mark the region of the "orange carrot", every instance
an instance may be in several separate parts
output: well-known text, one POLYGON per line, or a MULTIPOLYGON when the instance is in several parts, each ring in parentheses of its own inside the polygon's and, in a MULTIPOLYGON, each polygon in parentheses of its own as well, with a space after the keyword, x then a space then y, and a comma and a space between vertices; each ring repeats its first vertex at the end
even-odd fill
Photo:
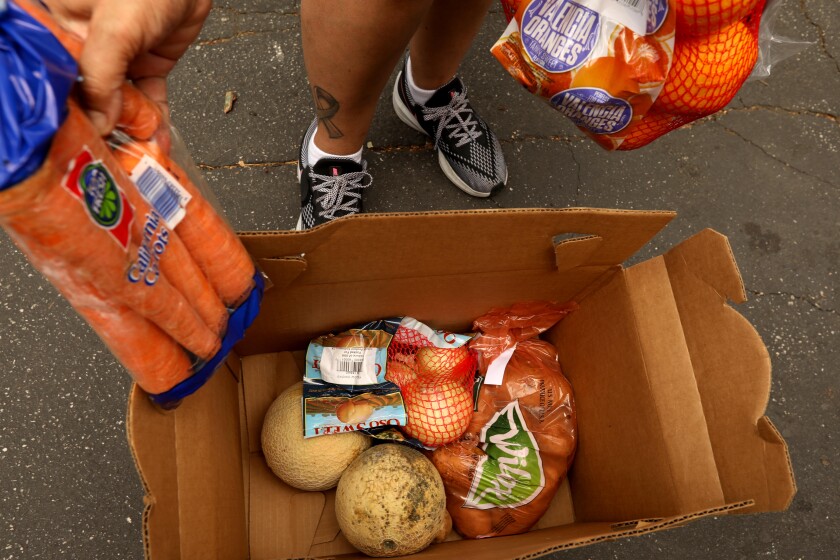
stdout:
POLYGON ((89 306, 80 300, 79 294, 89 296, 94 294, 84 294, 85 288, 76 284, 71 290, 64 286, 59 286, 59 290, 71 303, 79 314, 85 319, 114 355, 133 376, 136 382, 148 393, 155 394, 166 392, 193 374, 192 364, 186 353, 174 340, 152 323, 125 306, 112 304, 104 307, 89 306))
POLYGON ((51 262, 51 266, 44 271, 61 294, 88 323, 113 354, 132 375, 136 382, 146 391, 152 394, 163 393, 191 376, 193 372, 191 360, 180 345, 155 325, 127 307, 111 302, 91 284, 79 280, 70 268, 54 260, 38 246, 29 246, 12 232, 12 238, 25 251, 33 262, 40 264, 51 262))
MULTIPOLYGON (((178 291, 183 294, 205 323, 216 335, 222 335, 226 326, 228 314, 225 306, 175 231, 170 231, 168 249, 161 257, 161 271, 178 291)), ((128 173, 132 171, 142 157, 131 143, 114 148, 113 155, 122 168, 128 173)), ((136 189, 127 189, 126 194, 130 202, 136 207, 148 208, 148 203, 136 189)))
POLYGON ((176 164, 153 142, 137 142, 132 145, 133 157, 128 153, 117 156, 125 170, 131 170, 139 160, 135 148, 141 152, 150 156, 163 166, 185 189, 192 197, 186 208, 186 216, 176 228, 177 233, 224 303, 229 306, 236 306, 246 297, 253 285, 254 268, 253 261, 236 235, 206 200, 184 171, 176 164))
POLYGON ((163 121, 161 112, 157 105, 136 88, 126 82, 121 86, 122 102, 122 110, 116 126, 133 138, 140 140, 150 140, 161 127, 163 121))
MULTIPOLYGON (((154 136, 158 143, 146 142, 143 149, 168 170, 192 196, 187 214, 176 229, 188 250, 226 305, 235 306, 245 298, 253 285, 254 266, 248 254, 235 234, 219 216, 180 167, 168 158, 169 138, 163 126, 160 112, 156 105, 127 83, 122 89, 123 105, 120 125, 129 135, 141 140, 146 140, 154 136)), ((29 0, 22 0, 22 6, 51 31, 77 60, 81 52, 82 42, 80 38, 60 27, 47 12, 29 0)))

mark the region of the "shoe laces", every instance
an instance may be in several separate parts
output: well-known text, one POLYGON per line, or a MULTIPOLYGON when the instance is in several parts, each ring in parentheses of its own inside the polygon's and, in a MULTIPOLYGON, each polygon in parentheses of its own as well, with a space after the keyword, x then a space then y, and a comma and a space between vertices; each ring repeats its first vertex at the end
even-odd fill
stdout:
POLYGON ((320 195, 315 199, 315 203, 321 208, 318 215, 329 220, 336 218, 338 213, 342 215, 359 213, 358 202, 362 199, 360 190, 370 186, 372 182, 372 177, 366 170, 368 165, 364 161, 362 171, 344 173, 339 175, 324 175, 312 173, 313 184, 312 188, 314 192, 320 195))
POLYGON ((449 131, 449 139, 457 139, 456 147, 460 147, 478 139, 484 132, 478 129, 480 123, 475 119, 473 109, 469 106, 466 91, 455 93, 447 105, 440 107, 423 107, 424 121, 439 121, 435 138, 435 146, 438 145, 445 131, 449 131))

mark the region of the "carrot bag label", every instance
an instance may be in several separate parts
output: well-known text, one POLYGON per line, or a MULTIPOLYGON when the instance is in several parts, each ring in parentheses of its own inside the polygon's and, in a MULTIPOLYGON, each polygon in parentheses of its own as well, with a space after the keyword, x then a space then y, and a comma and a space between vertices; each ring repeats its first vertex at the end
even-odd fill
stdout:
POLYGON ((89 148, 84 146, 81 153, 72 162, 67 174, 61 184, 76 198, 82 203, 94 224, 107 231, 123 250, 127 250, 131 237, 131 226, 135 211, 127 200, 124 192, 118 186, 111 173, 101 160, 95 160, 89 148))
POLYGON ((353 431, 368 431, 405 425, 406 411, 399 387, 386 379, 386 370, 388 347, 400 323, 400 319, 387 319, 370 323, 338 334, 321 336, 311 341, 307 350, 303 392, 304 434, 306 438, 353 431))
POLYGON ((188 191, 164 168, 150 156, 144 155, 130 173, 130 177, 146 200, 161 216, 169 228, 176 228, 186 215, 186 208, 192 197, 188 191))
MULTIPOLYGON (((674 9, 670 0, 531 0, 518 3, 508 26, 491 51, 508 72, 531 92, 541 97, 604 147, 617 150, 624 139, 623 132, 645 115, 661 91, 669 72, 674 44, 674 9)), ((515 3, 509 3, 506 7, 513 8, 515 3)))

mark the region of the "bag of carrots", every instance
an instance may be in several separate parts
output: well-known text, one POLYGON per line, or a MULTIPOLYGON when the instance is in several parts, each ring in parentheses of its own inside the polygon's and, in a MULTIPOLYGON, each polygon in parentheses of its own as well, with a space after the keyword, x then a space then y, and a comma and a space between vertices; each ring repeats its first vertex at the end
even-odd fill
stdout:
POLYGON ((494 56, 529 91, 541 97, 607 150, 628 150, 641 147, 662 135, 695 120, 717 112, 729 103, 754 69, 759 51, 759 26, 766 0, 501 0, 506 14, 510 14, 508 27, 492 49, 494 56))
POLYGON ((127 82, 122 89, 123 105, 116 132, 103 140, 79 105, 74 88, 82 40, 60 28, 40 5, 26 0, 11 0, 0 8, 0 113, 3 119, 0 134, 0 224, 27 257, 83 317, 156 404, 170 408, 203 385, 222 362, 258 313, 263 287, 262 277, 234 232, 209 203, 181 166, 169 157, 170 130, 157 106, 127 82))

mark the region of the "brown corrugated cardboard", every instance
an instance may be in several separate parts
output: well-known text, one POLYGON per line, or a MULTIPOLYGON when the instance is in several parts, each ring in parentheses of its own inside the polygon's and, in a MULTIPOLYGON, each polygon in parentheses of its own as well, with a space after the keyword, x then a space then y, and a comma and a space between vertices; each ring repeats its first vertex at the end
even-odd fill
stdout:
POLYGON ((244 241, 274 286, 266 295, 261 315, 234 357, 205 387, 172 412, 157 412, 136 388, 129 402, 129 438, 148 497, 144 521, 147 558, 204 558, 268 560, 305 557, 364 558, 342 536, 334 515, 335 492, 303 492, 287 487, 269 471, 261 454, 260 435, 264 413, 281 390, 302 378, 303 352, 310 338, 370 319, 407 314, 448 330, 468 330, 473 319, 492 307, 533 299, 576 300, 580 308, 547 334, 560 353, 562 365, 576 392, 580 437, 575 467, 540 523, 526 535, 466 542, 452 532, 446 542, 419 553, 416 558, 531 558, 547 552, 676 527, 700 517, 736 511, 784 510, 796 490, 785 443, 763 413, 768 398, 770 374, 768 355, 755 330, 726 303, 746 299, 726 238, 708 229, 661 256, 626 269, 620 266, 673 217, 671 213, 573 209, 358 216, 309 231, 242 234, 244 241))

